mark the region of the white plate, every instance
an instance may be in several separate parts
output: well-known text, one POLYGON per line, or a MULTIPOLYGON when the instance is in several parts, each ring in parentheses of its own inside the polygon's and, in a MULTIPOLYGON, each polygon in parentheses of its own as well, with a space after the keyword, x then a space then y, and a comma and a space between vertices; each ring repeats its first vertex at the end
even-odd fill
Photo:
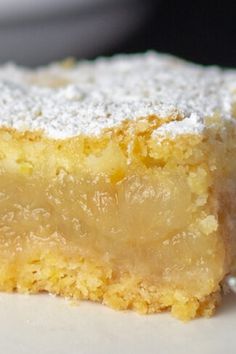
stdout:
POLYGON ((67 0, 42 0, 38 1, 26 0, 0 0, 0 20, 9 21, 17 19, 18 22, 22 18, 24 19, 33 17, 38 17, 46 15, 53 15, 76 9, 90 8, 96 6, 103 6, 107 4, 123 2, 129 1, 131 0, 67 0))
POLYGON ((0 55, 0 62, 13 61, 25 65, 39 65, 64 58, 68 56, 82 57, 84 58, 97 56, 112 51, 117 48, 138 29, 145 20, 150 10, 150 1, 136 0, 42 0, 35 1, 28 0, 0 0, 0 42, 1 46, 0 55))
POLYGON ((62 299, 52 297, 47 295, 31 296, 0 294, 0 354, 113 354, 221 354, 225 353, 230 354, 236 354, 236 338, 235 334, 236 322, 236 297, 232 295, 225 296, 223 304, 216 316, 210 319, 200 319, 184 324, 166 314, 143 316, 130 312, 117 312, 101 305, 84 302, 78 306, 72 306, 62 299))

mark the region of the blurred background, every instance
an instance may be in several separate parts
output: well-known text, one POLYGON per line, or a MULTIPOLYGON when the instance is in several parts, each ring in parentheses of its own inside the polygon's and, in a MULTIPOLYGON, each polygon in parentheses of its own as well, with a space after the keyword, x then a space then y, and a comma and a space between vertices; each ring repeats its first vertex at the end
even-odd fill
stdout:
POLYGON ((236 1, 230 0, 219 1, 164 0, 0 0, 0 62, 14 61, 19 64, 35 66, 45 64, 50 61, 61 59, 70 56, 78 58, 93 58, 99 55, 110 55, 121 52, 139 52, 151 49, 171 53, 190 60, 204 64, 217 64, 225 66, 236 67, 236 1))

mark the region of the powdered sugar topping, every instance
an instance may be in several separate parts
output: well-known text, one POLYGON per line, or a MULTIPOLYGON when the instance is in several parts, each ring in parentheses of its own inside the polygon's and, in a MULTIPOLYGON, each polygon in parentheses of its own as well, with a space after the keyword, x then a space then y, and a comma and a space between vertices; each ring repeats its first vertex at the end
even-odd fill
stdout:
POLYGON ((0 67, 0 125, 23 130, 43 130, 46 135, 53 138, 66 138, 81 134, 86 135, 99 135, 104 128, 110 128, 118 125, 126 119, 133 119, 155 115, 161 118, 172 116, 181 116, 182 120, 164 124, 154 133, 157 135, 169 133, 178 134, 190 132, 195 133, 204 130, 204 117, 209 116, 217 112, 225 119, 232 119, 232 105, 235 98, 233 93, 236 89, 236 71, 225 71, 216 67, 204 68, 200 66, 188 63, 170 56, 150 52, 146 54, 127 56, 117 56, 111 59, 100 59, 94 62, 82 62, 70 68, 65 68, 57 63, 34 71, 20 68, 10 64, 0 67), (54 87, 49 87, 53 83, 54 87))

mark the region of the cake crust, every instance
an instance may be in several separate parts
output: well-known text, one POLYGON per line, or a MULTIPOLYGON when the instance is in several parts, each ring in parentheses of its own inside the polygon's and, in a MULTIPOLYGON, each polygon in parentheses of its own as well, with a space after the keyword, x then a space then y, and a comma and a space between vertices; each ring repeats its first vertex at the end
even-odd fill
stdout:
POLYGON ((222 120, 232 119, 235 114, 236 88, 236 73, 232 70, 224 70, 217 67, 205 68, 199 65, 189 63, 171 56, 150 52, 142 55, 116 56, 110 59, 101 58, 93 62, 83 62, 79 63, 67 61, 32 70, 8 64, 0 68, 0 78, 1 82, 0 99, 1 105, 0 120, 2 126, 15 128, 22 131, 42 131, 48 137, 58 139, 81 135, 92 136, 102 134, 103 130, 119 126, 123 122, 153 116, 163 119, 164 126, 157 134, 169 133, 174 134, 200 133, 206 126, 205 119, 219 113, 222 120), (168 124, 171 119, 171 125, 168 124))

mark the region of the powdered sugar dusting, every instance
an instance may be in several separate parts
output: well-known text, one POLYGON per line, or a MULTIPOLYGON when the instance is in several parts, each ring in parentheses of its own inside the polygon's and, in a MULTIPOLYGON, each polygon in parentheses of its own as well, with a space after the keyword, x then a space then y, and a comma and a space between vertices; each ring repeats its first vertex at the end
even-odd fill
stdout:
POLYGON ((35 71, 19 68, 11 64, 0 67, 0 125, 23 130, 43 130, 46 135, 53 138, 65 138, 81 134, 86 135, 99 135, 104 128, 110 128, 118 125, 126 119, 133 119, 155 115, 161 118, 180 115, 184 119, 164 124, 155 132, 155 136, 166 134, 197 133, 204 129, 204 117, 210 116, 216 112, 220 114, 223 119, 231 119, 233 102, 234 98, 233 93, 236 89, 236 71, 225 71, 216 67, 204 68, 200 66, 188 63, 170 56, 150 52, 146 54, 127 56, 117 56, 111 59, 100 59, 94 62, 82 62, 69 69, 58 64, 54 64, 44 68, 40 68, 35 71), (63 86, 47 87, 47 78, 58 82, 63 82, 63 86), (44 85, 39 86, 38 81, 45 79, 44 85))
POLYGON ((169 137, 174 136, 181 134, 198 134, 198 133, 203 131, 204 129, 204 123, 200 116, 195 113, 193 113, 188 117, 187 117, 182 120, 178 121, 172 121, 161 126, 153 132, 153 136, 156 137, 166 136, 168 134, 169 137))

